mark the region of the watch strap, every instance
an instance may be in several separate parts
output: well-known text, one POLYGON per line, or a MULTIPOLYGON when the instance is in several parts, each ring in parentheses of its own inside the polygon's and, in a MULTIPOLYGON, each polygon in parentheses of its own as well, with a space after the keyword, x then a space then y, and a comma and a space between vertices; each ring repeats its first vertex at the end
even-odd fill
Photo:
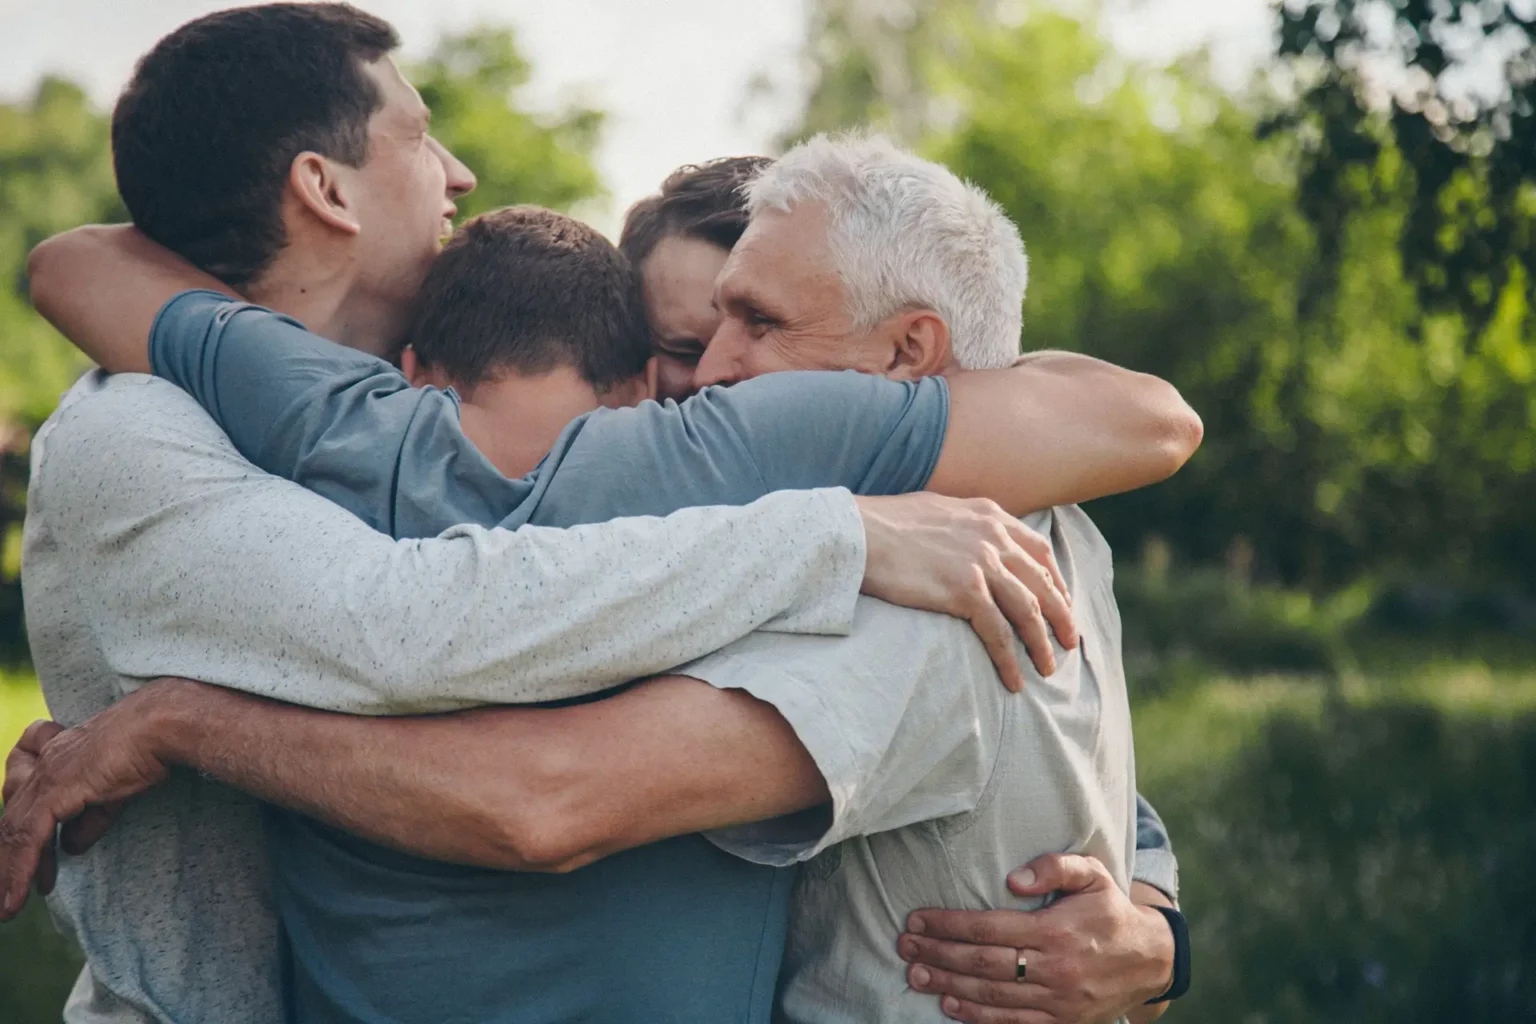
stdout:
POLYGON ((1177 999, 1187 993, 1190 983, 1190 966, 1191 956, 1189 935, 1186 921, 1182 913, 1174 908, 1154 904, 1152 908, 1162 914, 1168 922, 1174 938, 1174 958, 1172 982, 1168 990, 1158 997, 1147 1001, 1148 1006, 1177 999))

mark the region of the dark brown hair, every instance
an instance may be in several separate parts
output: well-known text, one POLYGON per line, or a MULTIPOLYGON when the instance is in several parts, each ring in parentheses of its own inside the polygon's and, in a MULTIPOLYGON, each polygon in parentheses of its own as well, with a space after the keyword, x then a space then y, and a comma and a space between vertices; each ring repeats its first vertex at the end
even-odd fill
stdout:
POLYGON ((188 22, 162 39, 139 62, 114 111, 110 132, 118 189, 134 222, 146 235, 232 286, 246 285, 267 268, 286 242, 280 215, 282 193, 293 159, 308 150, 359 167, 368 156, 368 122, 383 100, 362 67, 393 50, 400 40, 388 22, 342 3, 277 3, 222 11, 188 22))
POLYGON ((541 373, 570 364, 600 393, 642 372, 651 350, 638 276, 617 248, 592 227, 550 210, 533 206, 514 206, 488 212, 466 222, 446 245, 425 279, 407 337, 424 365, 440 370, 454 385, 466 391, 504 371, 541 373))
POLYGON ((618 246, 638 269, 662 239, 676 236, 702 239, 730 251, 745 231, 749 220, 742 188, 773 160, 767 157, 747 156, 721 158, 697 165, 685 165, 668 176, 657 194, 638 201, 627 212, 618 246))

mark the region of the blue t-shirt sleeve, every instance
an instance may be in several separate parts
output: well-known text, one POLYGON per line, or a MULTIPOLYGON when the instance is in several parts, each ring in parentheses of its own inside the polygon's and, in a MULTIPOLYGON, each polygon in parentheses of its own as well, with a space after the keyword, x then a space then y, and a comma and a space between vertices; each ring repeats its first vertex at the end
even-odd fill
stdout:
POLYGON ((289 317, 209 291, 186 291, 160 310, 150 334, 151 371, 186 390, 215 420, 247 459, 269 473, 291 479, 343 506, 380 531, 399 537, 429 536, 458 523, 496 524, 511 513, 526 489, 502 476, 461 432, 454 398, 435 389, 414 389, 388 362, 315 336, 289 317))
POLYGON ((948 390, 941 377, 908 383, 850 372, 778 372, 725 388, 708 388, 681 404, 646 402, 633 409, 599 410, 570 427, 539 472, 547 484, 530 521, 544 525, 570 525, 626 515, 664 515, 686 506, 746 504, 772 491, 840 486, 861 494, 892 494, 923 490, 932 474, 948 425, 948 390))

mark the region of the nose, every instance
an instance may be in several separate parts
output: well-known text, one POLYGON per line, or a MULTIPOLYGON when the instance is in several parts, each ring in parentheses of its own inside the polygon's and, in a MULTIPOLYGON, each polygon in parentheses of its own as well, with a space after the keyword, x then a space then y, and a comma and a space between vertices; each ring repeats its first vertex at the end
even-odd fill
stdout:
POLYGON ((695 368, 692 385, 695 390, 717 384, 732 384, 742 379, 738 349, 730 336, 726 324, 722 323, 706 346, 695 368))
POLYGON ((474 190, 478 181, 472 171, 435 139, 431 140, 444 166, 446 177, 446 191, 449 197, 457 198, 474 190))

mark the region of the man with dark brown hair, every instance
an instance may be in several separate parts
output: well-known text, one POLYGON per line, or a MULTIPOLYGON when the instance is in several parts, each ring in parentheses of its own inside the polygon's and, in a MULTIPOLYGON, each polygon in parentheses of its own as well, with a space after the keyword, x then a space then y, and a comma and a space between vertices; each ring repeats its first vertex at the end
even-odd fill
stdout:
POLYGON ((550 450, 560 432, 571 420, 600 407, 616 408, 636 404, 654 393, 650 339, 638 280, 626 258, 600 232, 572 218, 537 206, 516 206, 488 212, 468 221, 449 241, 424 282, 399 362, 411 383, 453 389, 462 399, 461 424, 478 448, 507 476, 518 477, 530 472, 550 450))
POLYGON ((618 245, 641 275, 657 361, 658 396, 680 400, 693 392, 694 370, 720 316, 711 301, 713 285, 728 255, 747 228, 748 218, 741 190, 771 159, 764 156, 722 158, 677 169, 664 181, 658 193, 636 202, 627 213, 618 245))

